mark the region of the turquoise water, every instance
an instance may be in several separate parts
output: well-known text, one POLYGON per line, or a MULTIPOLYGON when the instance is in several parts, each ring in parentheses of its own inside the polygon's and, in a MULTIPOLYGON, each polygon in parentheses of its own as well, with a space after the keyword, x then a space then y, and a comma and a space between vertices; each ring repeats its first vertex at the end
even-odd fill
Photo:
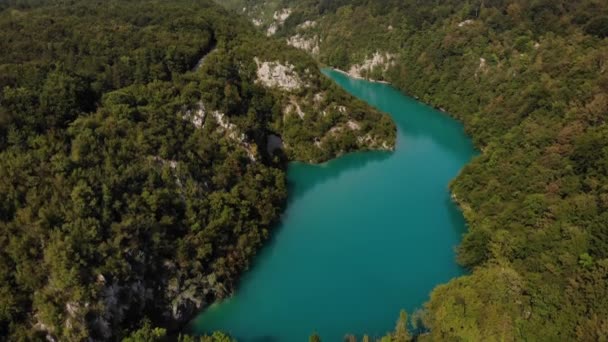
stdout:
POLYGON ((197 334, 221 329, 242 341, 306 341, 311 332, 318 332, 323 341, 341 341, 346 333, 379 336, 393 329, 400 309, 411 311, 421 307, 435 286, 464 273, 456 263, 454 250, 466 228, 462 215, 450 199, 448 183, 476 153, 460 124, 441 113, 404 95, 387 85, 352 79, 333 70, 324 70, 325 74, 349 92, 392 116, 399 129, 396 152, 371 152, 351 154, 318 166, 295 163, 289 167, 290 198, 285 215, 271 242, 260 254, 251 271, 245 274, 240 287, 233 298, 213 306, 196 318, 192 325, 197 334))

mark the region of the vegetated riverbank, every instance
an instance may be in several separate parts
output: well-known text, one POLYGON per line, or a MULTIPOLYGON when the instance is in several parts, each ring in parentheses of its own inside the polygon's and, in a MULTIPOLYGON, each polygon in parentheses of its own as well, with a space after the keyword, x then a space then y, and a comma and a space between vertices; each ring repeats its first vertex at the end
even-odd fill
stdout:
POLYGON ((370 79, 364 77, 359 75, 355 74, 336 68, 331 68, 334 70, 341 73, 353 78, 358 79, 364 80, 375 83, 385 84, 389 85, 391 84, 387 81, 370 79))
POLYGON ((394 152, 370 152, 349 154, 321 165, 291 164, 288 174, 290 189, 286 212, 270 244, 263 249, 251 270, 247 272, 234 296, 202 313, 193 323, 193 331, 201 333, 222 329, 243 342, 265 338, 280 341, 305 340, 314 330, 326 341, 341 340, 346 334, 382 336, 393 327, 394 316, 403 308, 412 312, 426 301, 432 288, 462 274, 464 270, 455 263, 454 249, 466 227, 462 215, 450 199, 447 184, 476 153, 460 124, 443 114, 404 95, 388 85, 353 79, 333 70, 323 70, 326 74, 352 94, 390 115, 398 126, 397 147, 394 152), (419 257, 426 253, 433 257, 419 257))
POLYGON ((154 337, 190 320, 191 316, 217 299, 229 296, 279 218, 287 196, 284 164, 288 160, 319 161, 356 150, 389 149, 394 145, 395 127, 390 118, 357 101, 322 76, 313 60, 304 53, 256 32, 246 20, 235 16, 209 1, 110 1, 98 8, 83 0, 61 3, 8 1, 0 5, 0 176, 0 335, 12 340, 118 340, 155 326, 154 337), (284 140, 284 154, 270 155, 265 152, 270 134, 279 134, 284 140), (193 70, 202 55, 214 48, 198 69, 193 70))
POLYGON ((287 7, 291 14, 275 34, 286 41, 298 34, 299 41, 314 41, 315 59, 344 71, 369 59, 376 53, 397 55, 394 66, 378 72, 398 88, 448 112, 463 122, 467 131, 484 153, 467 166, 450 186, 460 202, 470 207, 469 230, 458 250, 459 261, 474 272, 435 289, 427 306, 426 323, 430 329, 429 340, 461 339, 466 340, 492 339, 593 340, 606 336, 605 325, 608 314, 608 290, 604 280, 608 267, 608 206, 605 198, 608 169, 604 167, 606 156, 598 152, 606 148, 607 39, 607 4, 588 0, 573 2, 554 1, 452 2, 389 1, 381 4, 375 1, 315 2, 286 0, 281 2, 248 1, 245 12, 281 11, 287 7))

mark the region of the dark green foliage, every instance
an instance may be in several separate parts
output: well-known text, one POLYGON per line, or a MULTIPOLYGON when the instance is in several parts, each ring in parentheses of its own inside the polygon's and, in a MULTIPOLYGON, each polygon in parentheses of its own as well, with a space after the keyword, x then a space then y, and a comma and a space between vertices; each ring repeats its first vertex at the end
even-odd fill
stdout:
MULTIPOLYGON (((158 340, 185 324, 198 310, 232 293, 242 272, 247 269, 278 218, 287 195, 284 162, 266 154, 266 137, 271 133, 282 135, 288 141, 303 142, 287 152, 291 159, 321 161, 356 149, 371 148, 364 144, 353 144, 353 134, 336 134, 322 141, 327 147, 314 145, 315 138, 323 138, 335 124, 345 123, 350 116, 327 115, 327 119, 315 121, 313 116, 291 123, 282 121, 283 105, 289 101, 301 102, 317 93, 327 93, 325 107, 344 105, 362 125, 361 134, 370 134, 391 146, 396 132, 390 120, 349 97, 321 76, 314 62, 303 53, 256 33, 245 19, 236 18, 209 1, 111 0, 100 6, 89 1, 12 1, 0 13, 0 335, 11 340, 34 340, 52 337, 58 340, 158 340), (296 94, 264 87, 257 82, 255 57, 292 64, 309 85, 296 94), (192 70, 203 55, 207 57, 200 69, 192 70), (303 127, 313 127, 304 138, 303 127)), ((228 336, 217 333, 201 341, 232 341, 228 336)))
POLYGON ((448 112, 461 121, 482 152, 451 184, 451 188, 469 223, 469 229, 458 249, 458 260, 473 272, 434 290, 423 318, 431 332, 418 336, 420 340, 496 341, 501 340, 601 340, 607 338, 608 301, 604 293, 608 251, 608 96, 608 5, 605 1, 523 0, 428 1, 404 0, 299 1, 283 0, 274 8, 291 7, 295 17, 317 22, 313 28, 278 31, 283 38, 296 35, 320 40, 318 57, 321 62, 347 70, 378 52, 387 52, 398 56, 393 66, 384 71, 372 70, 371 76, 389 81, 404 91, 448 112))
POLYGON ((608 37, 608 16, 601 17, 595 18, 589 22, 585 28, 585 31, 590 34, 594 35, 600 38, 608 37))

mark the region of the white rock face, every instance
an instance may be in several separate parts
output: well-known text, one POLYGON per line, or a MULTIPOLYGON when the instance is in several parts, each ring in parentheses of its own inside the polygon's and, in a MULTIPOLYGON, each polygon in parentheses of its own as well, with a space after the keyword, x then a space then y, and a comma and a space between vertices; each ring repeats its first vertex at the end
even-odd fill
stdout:
POLYGON ((253 26, 259 27, 263 25, 263 24, 262 20, 254 18, 253 17, 252 22, 255 25, 253 26))
POLYGON ((348 128, 354 131, 356 130, 360 130, 361 128, 359 123, 353 120, 349 120, 347 123, 348 128))
POLYGON ((283 113, 284 117, 295 112, 298 116, 300 119, 304 119, 305 115, 300 106, 294 98, 290 99, 290 103, 284 108, 283 113))
POLYGON ((292 91, 300 89, 302 85, 302 81, 301 80, 295 71, 295 67, 290 64, 282 64, 276 61, 275 62, 261 61, 256 56, 255 60, 257 67, 257 82, 269 88, 277 88, 288 91, 292 91))
MULTIPOLYGON (((357 131, 361 129, 361 127, 359 123, 351 119, 351 120, 347 121, 345 125, 341 124, 339 124, 331 128, 328 133, 331 134, 337 134, 345 130, 346 129, 353 131, 357 131)), ((362 137, 357 138, 360 139, 364 137, 362 137)))
POLYGON ((319 44, 319 37, 315 36, 311 38, 307 38, 299 34, 295 34, 297 35, 290 37, 287 41, 288 45, 301 49, 310 53, 314 55, 318 55, 320 51, 319 44))
POLYGON ((363 78, 363 73, 372 71, 375 67, 382 67, 384 71, 387 71, 390 66, 394 65, 394 60, 396 56, 392 54, 386 52, 382 53, 376 51, 373 56, 367 59, 362 63, 357 65, 353 65, 348 72, 348 74, 354 77, 359 78, 363 78))
POLYGON ((302 23, 303 24, 298 25, 297 29, 304 30, 316 27, 317 23, 318 22, 308 20, 302 23))
POLYGON ((271 24, 268 28, 266 33, 268 37, 269 36, 276 34, 277 30, 282 26, 289 17, 291 15, 292 11, 290 8, 286 8, 279 11, 276 11, 273 15, 274 23, 271 24))
POLYGON ((286 8, 279 11, 276 11, 273 16, 274 20, 281 25, 288 19, 292 12, 292 9, 288 8, 286 8))
POLYGON ((485 58, 481 57, 480 56, 478 68, 475 74, 476 78, 479 74, 479 73, 483 73, 485 74, 488 70, 487 62, 485 58))
POLYGON ((228 136, 232 139, 237 140, 241 142, 245 140, 244 134, 239 134, 237 126, 229 122, 224 114, 218 111, 213 111, 211 114, 215 119, 220 126, 221 127, 228 132, 228 136))
POLYGON ((266 34, 268 36, 272 36, 276 33, 278 29, 278 25, 277 25, 273 23, 268 28, 266 34))
POLYGON ((68 302, 67 304, 66 302, 65 308, 69 315, 74 317, 75 316, 79 313, 80 309, 81 309, 79 303, 75 302, 68 302))
MULTIPOLYGON (((196 108, 193 110, 187 110, 183 115, 184 120, 190 121, 196 128, 201 129, 205 127, 206 119, 208 115, 214 118, 222 130, 226 132, 227 136, 231 139, 235 140, 240 146, 244 148, 252 162, 256 162, 256 158, 253 146, 248 142, 245 135, 239 131, 237 126, 229 122, 226 116, 222 113, 218 111, 208 112, 203 102, 199 101, 196 108)), ((169 165, 174 171, 177 166, 177 161, 167 161, 160 159, 162 158, 155 157, 155 161, 160 162, 164 165, 169 165)), ((181 182, 178 178, 177 182, 181 189, 181 182)))
POLYGON ((192 124, 198 128, 202 128, 203 127, 206 115, 206 110, 204 105, 202 101, 197 102, 197 108, 194 110, 187 110, 184 115, 184 119, 191 122, 192 124))
POLYGON ((245 135, 239 131, 237 126, 229 122, 225 114, 218 111, 213 111, 211 114, 215 119, 220 127, 225 130, 229 138, 234 140, 238 142, 239 144, 245 151, 252 162, 256 162, 256 157, 253 146, 248 142, 245 135))
POLYGON ((472 24, 474 21, 470 19, 466 19, 468 20, 463 21, 458 24, 458 27, 462 27, 472 24))

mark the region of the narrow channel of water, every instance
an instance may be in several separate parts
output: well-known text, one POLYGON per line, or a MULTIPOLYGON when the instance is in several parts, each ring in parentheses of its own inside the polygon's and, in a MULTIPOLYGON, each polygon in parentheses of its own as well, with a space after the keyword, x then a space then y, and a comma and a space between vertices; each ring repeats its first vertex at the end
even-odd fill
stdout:
POLYGON ((324 342, 341 341, 346 333, 380 336, 393 329, 400 309, 412 311, 424 303, 435 286, 462 274, 463 270, 456 264, 454 250, 466 228, 462 215, 450 199, 448 183, 476 153, 472 144, 459 123, 441 113, 402 94, 391 86, 354 79, 332 70, 322 71, 350 93, 392 116, 398 127, 397 149, 394 153, 382 152, 354 153, 318 166, 295 163, 289 167, 290 197, 284 219, 271 243, 259 255, 252 270, 245 274, 239 289, 233 298, 213 306, 197 317, 192 325, 196 334, 222 329, 242 341, 305 341, 312 332, 318 332, 324 342))

